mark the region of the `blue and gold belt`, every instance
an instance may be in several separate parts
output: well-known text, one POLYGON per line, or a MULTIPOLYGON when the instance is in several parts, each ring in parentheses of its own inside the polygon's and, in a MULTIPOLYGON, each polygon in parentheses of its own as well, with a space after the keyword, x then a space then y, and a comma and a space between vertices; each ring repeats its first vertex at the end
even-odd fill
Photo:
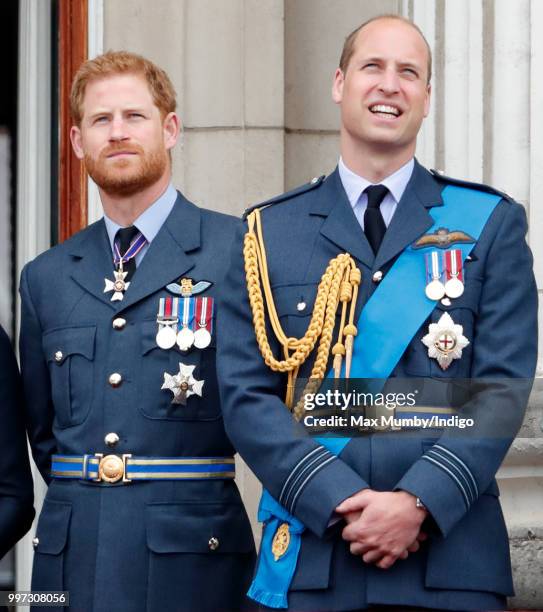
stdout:
POLYGON ((121 482, 125 483, 141 480, 189 480, 212 479, 233 479, 235 475, 235 461, 233 457, 153 457, 133 456, 129 454, 118 455, 114 454, 106 455, 99 453, 82 455, 53 455, 52 462, 51 476, 55 478, 66 478, 100 482, 114 483, 121 482))

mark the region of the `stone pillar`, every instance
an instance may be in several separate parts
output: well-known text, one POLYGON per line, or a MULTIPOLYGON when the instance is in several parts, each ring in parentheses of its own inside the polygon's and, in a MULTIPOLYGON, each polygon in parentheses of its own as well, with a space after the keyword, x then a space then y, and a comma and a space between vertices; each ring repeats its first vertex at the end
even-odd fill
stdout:
MULTIPOLYGON (((403 7, 404 12, 423 28, 435 50, 434 104, 436 120, 433 132, 434 160, 447 174, 476 181, 482 180, 508 192, 525 206, 530 223, 529 242, 534 253, 536 277, 541 292, 543 267, 543 208, 539 202, 543 194, 542 163, 543 124, 540 111, 543 101, 543 86, 540 76, 543 65, 543 43, 539 34, 543 21, 543 8, 540 3, 527 0, 511 3, 506 0, 436 0, 408 0, 403 7)), ((536 382, 524 426, 498 473, 503 508, 509 530, 517 596, 510 601, 511 607, 538 608, 543 607, 543 584, 540 577, 543 557, 543 472, 542 415, 543 393, 540 377, 536 382)), ((424 157, 431 158, 432 143, 427 136, 422 139, 424 157)), ((542 361, 539 357, 538 376, 543 374, 542 361)))

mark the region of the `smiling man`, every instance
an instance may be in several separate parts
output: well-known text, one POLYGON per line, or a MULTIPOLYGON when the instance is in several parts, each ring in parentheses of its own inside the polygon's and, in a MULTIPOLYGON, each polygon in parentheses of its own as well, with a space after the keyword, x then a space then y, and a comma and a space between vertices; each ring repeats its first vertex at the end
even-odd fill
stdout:
POLYGON ((254 547, 250 525, 234 481, 234 452, 222 425, 215 365, 217 299, 224 290, 225 253, 230 247, 237 222, 234 218, 198 208, 173 188, 170 152, 178 139, 180 123, 176 110, 175 91, 166 73, 146 58, 127 52, 109 52, 83 64, 75 76, 71 97, 73 149, 99 187, 105 217, 24 267, 21 280, 22 311, 20 344, 29 436, 35 461, 49 486, 34 538, 33 590, 69 591, 70 609, 91 611, 229 611, 241 608, 254 562, 254 547))
POLYGON ((220 308, 219 325, 238 330, 219 345, 219 372, 226 428, 236 447, 265 486, 258 516, 264 525, 259 564, 249 595, 265 607, 303 611, 382 609, 399 610, 502 610, 513 589, 507 537, 494 476, 521 422, 536 361, 537 295, 532 270, 532 257, 525 241, 526 219, 523 207, 488 186, 451 179, 422 167, 414 158, 417 136, 431 104, 431 52, 420 30, 410 21, 392 14, 367 21, 347 37, 331 93, 341 110, 340 157, 336 171, 248 210, 246 227, 240 230, 227 283, 234 298, 220 308), (362 413, 380 425, 340 432, 340 437, 314 437, 302 427, 304 404, 293 392, 309 379, 327 378, 370 379, 369 388, 411 391, 418 400, 407 408, 398 403, 392 411, 371 404, 362 413), (463 413, 475 421, 469 434, 437 420, 463 413), (435 423, 431 429, 420 430, 422 419, 435 423), (389 416, 396 417, 393 426, 383 424, 389 416), (474 379, 469 387, 459 379, 474 379))

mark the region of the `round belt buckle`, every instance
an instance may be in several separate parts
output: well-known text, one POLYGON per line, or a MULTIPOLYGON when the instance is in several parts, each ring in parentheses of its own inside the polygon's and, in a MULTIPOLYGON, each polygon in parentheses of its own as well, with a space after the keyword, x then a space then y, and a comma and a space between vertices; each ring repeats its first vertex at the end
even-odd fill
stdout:
POLYGON ((119 481, 123 477, 124 469, 124 462, 119 456, 113 455, 107 455, 100 460, 99 467, 99 479, 109 483, 114 483, 119 481))

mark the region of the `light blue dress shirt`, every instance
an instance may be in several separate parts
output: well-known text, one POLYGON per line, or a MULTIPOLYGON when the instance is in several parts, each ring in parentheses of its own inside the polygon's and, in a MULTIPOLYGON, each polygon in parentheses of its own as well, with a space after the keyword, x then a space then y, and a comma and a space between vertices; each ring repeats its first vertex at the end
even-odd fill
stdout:
MULTIPOLYGON (((399 202, 411 177, 414 167, 414 159, 412 159, 395 172, 378 183, 387 187, 389 191, 381 203, 380 208, 385 224, 388 227, 395 212, 399 202)), ((338 164, 340 178, 350 203, 357 219, 362 229, 364 230, 364 216, 367 206, 367 194, 363 193, 365 189, 373 183, 358 175, 348 168, 340 157, 338 164)))
MULTIPOLYGON (((152 241, 158 233, 173 207, 178 195, 171 182, 161 196, 134 221, 133 225, 143 234, 147 241, 147 243, 136 256, 136 266, 138 266, 145 255, 152 241)), ((104 214, 104 219, 112 253, 114 252, 114 241, 117 231, 123 227, 119 225, 104 214)))

